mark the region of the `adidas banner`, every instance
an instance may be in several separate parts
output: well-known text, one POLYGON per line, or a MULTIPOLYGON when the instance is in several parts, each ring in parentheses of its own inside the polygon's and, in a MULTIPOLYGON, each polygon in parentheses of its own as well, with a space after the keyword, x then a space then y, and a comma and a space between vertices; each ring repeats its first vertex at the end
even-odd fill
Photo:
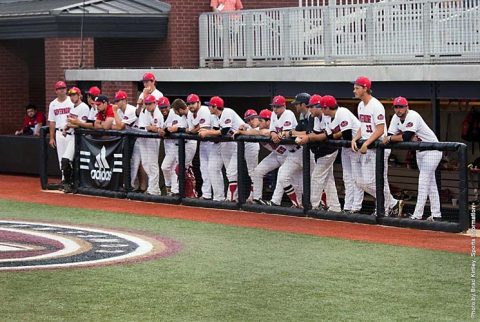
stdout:
POLYGON ((88 136, 81 136, 80 152, 80 167, 79 186, 81 187, 106 189, 114 191, 118 191, 123 185, 123 137, 95 138, 88 136))

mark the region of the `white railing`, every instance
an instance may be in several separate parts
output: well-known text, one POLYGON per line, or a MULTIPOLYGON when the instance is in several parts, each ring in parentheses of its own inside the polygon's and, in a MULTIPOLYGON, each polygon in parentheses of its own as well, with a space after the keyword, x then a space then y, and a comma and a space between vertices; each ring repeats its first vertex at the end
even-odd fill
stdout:
POLYGON ((343 5, 331 4, 324 6, 239 11, 231 13, 205 13, 200 16, 200 67, 287 66, 314 65, 323 64, 327 65, 400 64, 450 63, 480 63, 480 0, 387 0, 375 3, 365 3, 370 0, 354 0, 353 4, 343 5))

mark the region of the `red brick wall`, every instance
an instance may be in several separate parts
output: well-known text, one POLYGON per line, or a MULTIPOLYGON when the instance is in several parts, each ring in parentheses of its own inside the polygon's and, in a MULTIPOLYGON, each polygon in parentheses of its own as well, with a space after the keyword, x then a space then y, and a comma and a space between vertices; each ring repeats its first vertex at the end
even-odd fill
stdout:
POLYGON ((130 105, 135 105, 139 94, 136 82, 118 81, 103 81, 101 88, 103 94, 108 96, 111 102, 113 101, 115 93, 119 90, 122 90, 126 92, 128 96, 127 100, 130 105))
POLYGON ((22 124, 23 118, 25 114, 25 107, 29 101, 29 72, 27 63, 23 54, 22 48, 14 41, 0 41, 0 112, 2 116, 0 119, 0 134, 13 134, 16 129, 20 129, 22 124))
MULTIPOLYGON (((65 38, 47 38, 44 43, 45 49, 45 103, 48 110, 49 103, 55 98, 54 84, 59 80, 65 80, 65 69, 75 69, 80 67, 81 59, 81 43, 80 38, 76 37, 65 38)), ((84 57, 83 68, 94 68, 94 45, 93 38, 84 38, 84 57)))

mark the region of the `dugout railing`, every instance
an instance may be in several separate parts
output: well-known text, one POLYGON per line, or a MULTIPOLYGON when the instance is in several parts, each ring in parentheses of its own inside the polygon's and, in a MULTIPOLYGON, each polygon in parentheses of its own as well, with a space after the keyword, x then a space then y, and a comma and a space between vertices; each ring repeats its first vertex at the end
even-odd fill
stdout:
MULTIPOLYGON (((223 209, 239 209, 248 211, 297 216, 371 224, 378 224, 394 226, 453 232, 460 232, 469 229, 469 212, 467 164, 467 148, 465 144, 459 143, 441 143, 407 142, 397 143, 386 146, 377 141, 370 149, 376 149, 376 202, 371 198, 365 198, 364 203, 366 211, 355 214, 350 214, 311 209, 310 200, 311 183, 310 170, 310 152, 308 148, 303 149, 303 155, 299 154, 303 159, 303 208, 292 208, 288 206, 270 206, 255 204, 247 201, 250 190, 250 181, 244 156, 245 142, 271 142, 268 137, 239 135, 234 139, 237 144, 238 189, 238 202, 204 200, 199 198, 186 198, 185 193, 185 144, 186 140, 200 141, 205 140, 217 142, 233 141, 232 138, 221 137, 202 139, 195 135, 180 133, 170 134, 170 138, 177 140, 178 148, 178 173, 179 195, 175 196, 159 195, 150 195, 132 191, 130 172, 130 160, 136 138, 159 139, 158 134, 135 131, 99 131, 80 129, 75 132, 74 192, 85 194, 153 202, 223 209), (416 150, 414 151, 435 150, 456 154, 459 166, 453 171, 459 175, 455 181, 458 188, 456 197, 457 203, 456 207, 448 209, 442 203, 442 212, 447 210, 454 214, 450 219, 432 222, 385 216, 384 202, 384 178, 383 174, 385 149, 396 151, 416 150), (117 138, 121 143, 121 160, 111 161, 121 164, 121 180, 116 188, 84 186, 81 179, 80 169, 82 157, 80 148, 82 138, 95 138, 99 143, 117 138), (376 217, 370 214, 376 210, 376 217)), ((43 128, 41 132, 42 139, 40 165, 40 177, 42 189, 55 188, 59 186, 49 184, 46 170, 48 142, 47 137, 48 128, 43 128)), ((337 140, 325 143, 339 147, 350 147, 350 141, 337 140)), ((193 163, 195 169, 198 191, 200 184, 197 148, 196 156, 193 163)), ((437 170, 437 180, 440 184, 438 188, 441 189, 441 172, 437 170)), ((294 144, 294 140, 288 139, 281 142, 285 144, 294 144)), ((97 154, 97 161, 92 157, 92 167, 100 161, 97 154)), ((341 185, 341 177, 337 176, 337 185, 341 185)), ((274 175, 270 179, 270 184, 276 180, 274 175)), ((159 156, 159 168, 163 157, 159 156)))

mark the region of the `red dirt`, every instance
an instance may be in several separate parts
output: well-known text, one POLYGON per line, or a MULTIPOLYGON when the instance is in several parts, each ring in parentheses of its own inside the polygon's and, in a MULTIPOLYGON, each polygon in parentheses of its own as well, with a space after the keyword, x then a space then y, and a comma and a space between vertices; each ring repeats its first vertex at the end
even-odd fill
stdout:
POLYGON ((142 202, 136 201, 79 195, 45 192, 41 190, 39 178, 5 175, 0 175, 0 198, 3 199, 52 205, 83 208, 161 217, 181 219, 271 230, 370 242, 427 249, 469 254, 471 250, 471 238, 465 235, 439 232, 351 223, 322 220, 245 212, 199 208, 184 206, 142 202))

